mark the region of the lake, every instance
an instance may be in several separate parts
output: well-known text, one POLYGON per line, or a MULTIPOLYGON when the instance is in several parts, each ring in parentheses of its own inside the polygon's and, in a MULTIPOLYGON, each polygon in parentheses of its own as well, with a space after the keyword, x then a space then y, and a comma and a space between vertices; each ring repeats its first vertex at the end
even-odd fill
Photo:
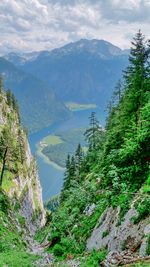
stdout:
POLYGON ((105 115, 99 108, 95 109, 82 110, 74 112, 73 111, 73 115, 67 120, 49 127, 43 129, 29 136, 29 141, 32 153, 35 155, 37 162, 39 173, 39 175, 43 191, 43 200, 46 201, 50 199, 52 197, 60 193, 63 183, 64 169, 58 168, 53 164, 48 163, 38 152, 37 154, 37 144, 45 137, 49 135, 76 128, 85 127, 89 126, 89 117, 92 111, 96 111, 97 117, 100 122, 100 124, 104 125, 104 121, 105 115))

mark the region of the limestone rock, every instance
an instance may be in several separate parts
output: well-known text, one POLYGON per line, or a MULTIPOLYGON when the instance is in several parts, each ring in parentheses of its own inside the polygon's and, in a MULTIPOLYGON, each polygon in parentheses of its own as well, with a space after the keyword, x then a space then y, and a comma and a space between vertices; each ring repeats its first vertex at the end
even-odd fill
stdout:
POLYGON ((96 206, 93 202, 92 204, 86 207, 84 211, 85 215, 87 216, 91 216, 93 213, 96 207, 96 206))
POLYGON ((132 222, 132 218, 138 214, 134 207, 130 208, 124 217, 120 225, 118 225, 119 215, 119 208, 112 209, 112 207, 108 207, 101 216, 96 226, 91 235, 87 241, 87 250, 91 251, 94 249, 98 250, 107 247, 108 251, 115 251, 119 252, 124 251, 129 251, 135 253, 140 247, 140 253, 143 257, 146 253, 146 239, 143 239, 145 233, 149 233, 150 228, 148 224, 149 220, 148 216, 145 220, 140 221, 137 225, 132 222))

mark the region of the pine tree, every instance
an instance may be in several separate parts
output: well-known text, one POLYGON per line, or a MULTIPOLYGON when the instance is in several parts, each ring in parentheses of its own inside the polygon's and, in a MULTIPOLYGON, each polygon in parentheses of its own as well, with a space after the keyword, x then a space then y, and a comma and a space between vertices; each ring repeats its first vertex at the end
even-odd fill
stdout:
POLYGON ((148 92, 150 92, 150 79, 149 58, 150 50, 140 30, 133 40, 129 60, 129 65, 124 74, 124 86, 122 91, 121 89, 122 94, 120 100, 112 109, 107 120, 106 131, 107 129, 107 135, 104 152, 102 160, 104 169, 104 176, 108 178, 107 182, 111 184, 112 180, 109 174, 112 173, 111 166, 113 166, 117 172, 118 177, 123 181, 127 180, 138 185, 142 183, 148 169, 147 164, 144 159, 145 152, 148 145, 148 138, 146 124, 142 123, 144 114, 143 111, 146 104, 147 107, 150 100, 150 96, 148 92), (142 137, 146 135, 145 139, 142 137))
POLYGON ((70 168, 69 173, 72 180, 74 180, 76 176, 76 170, 75 157, 73 156, 71 157, 70 168))
POLYGON ((25 145, 24 141, 25 143, 21 129, 19 127, 18 132, 18 139, 17 137, 18 141, 18 149, 20 156, 20 162, 23 164, 26 158, 25 151, 26 147, 25 149, 25 145))
POLYGON ((147 79, 149 75, 148 62, 149 53, 149 49, 146 44, 145 39, 143 35, 140 30, 139 30, 135 37, 133 39, 132 45, 129 58, 129 65, 127 69, 124 74, 125 84, 125 89, 126 91, 124 96, 125 98, 124 102, 125 106, 124 111, 124 119, 125 121, 125 116, 128 117, 134 115, 135 119, 136 126, 137 126, 139 117, 139 113, 140 109, 144 103, 144 96, 145 92, 149 89, 148 81, 147 79))
POLYGON ((117 106, 121 100, 122 92, 122 85, 121 80, 119 80, 116 85, 114 92, 113 91, 112 102, 113 106, 117 106))
POLYGON ((79 143, 75 153, 75 171, 77 179, 78 180, 79 180, 80 172, 81 172, 81 168, 83 161, 83 152, 82 148, 80 144, 79 143))
POLYGON ((71 185, 71 181, 75 179, 75 160, 73 156, 71 158, 69 154, 68 154, 66 162, 66 170, 64 176, 64 181, 62 190, 60 198, 61 203, 63 200, 64 202, 64 200, 67 196, 67 191, 70 187, 71 185))
POLYGON ((63 190, 64 192, 67 188, 68 189, 70 182, 70 177, 71 179, 70 174, 71 162, 70 155, 68 154, 66 162, 66 168, 64 176, 63 190))
POLYGON ((85 131, 84 136, 85 134, 85 138, 88 143, 89 147, 89 151, 93 151, 97 149, 99 147, 99 143, 101 135, 102 129, 100 126, 98 121, 96 117, 96 113, 94 112, 92 112, 90 117, 88 118, 90 119, 89 128, 85 131))
POLYGON ((12 94, 10 90, 8 89, 6 92, 7 102, 10 107, 12 106, 12 94))

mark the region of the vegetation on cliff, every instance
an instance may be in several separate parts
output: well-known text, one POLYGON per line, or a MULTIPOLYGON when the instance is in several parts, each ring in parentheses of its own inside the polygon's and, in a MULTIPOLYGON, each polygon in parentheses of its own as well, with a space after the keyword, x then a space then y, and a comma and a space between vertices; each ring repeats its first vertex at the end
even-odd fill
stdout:
POLYGON ((0 266, 21 267, 19 266, 28 267, 32 267, 39 257, 31 254, 32 253, 27 252, 28 248, 27 242, 25 241, 23 232, 22 230, 25 226, 25 218, 20 215, 19 214, 16 209, 17 205, 13 206, 7 195, 0 189, 0 266))
POLYGON ((38 178, 35 162, 30 152, 26 134, 20 123, 19 111, 17 102, 13 94, 9 90, 5 92, 3 90, 3 84, 0 78, 0 266, 19 267, 19 266, 30 267, 36 265, 35 261, 37 261, 39 257, 29 253, 29 245, 28 237, 34 233, 36 229, 41 227, 44 222, 44 212, 42 200, 41 190, 38 178))

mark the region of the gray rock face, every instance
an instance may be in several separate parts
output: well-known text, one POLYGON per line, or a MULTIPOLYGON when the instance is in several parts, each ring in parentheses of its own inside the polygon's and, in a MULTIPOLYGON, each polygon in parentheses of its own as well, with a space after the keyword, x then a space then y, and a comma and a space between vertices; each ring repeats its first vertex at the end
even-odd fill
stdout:
POLYGON ((25 217, 26 221, 27 228, 29 229, 30 233, 30 234, 34 234, 37 229, 43 227, 45 223, 45 211, 43 206, 42 195, 42 190, 39 179, 36 169, 35 161, 34 163, 32 157, 30 150, 28 150, 27 161, 28 166, 30 170, 30 172, 28 176, 24 179, 19 178, 16 182, 17 187, 19 187, 20 195, 19 193, 20 205, 21 203, 20 211, 23 217, 25 217))
POLYGON ((112 207, 108 207, 101 216, 92 234, 88 240, 87 241, 87 246, 86 244, 87 250, 97 249, 95 250, 98 250, 107 247, 108 251, 110 252, 115 251, 120 252, 126 250, 134 252, 138 249, 136 248, 140 248, 140 252, 139 252, 143 257, 146 253, 146 237, 143 236, 150 231, 150 227, 148 223, 149 219, 149 218, 146 219, 142 221, 137 224, 133 224, 132 220, 131 220, 133 217, 139 215, 133 206, 126 214, 123 220, 120 225, 118 225, 119 213, 119 208, 113 209, 112 207))
POLYGON ((85 215, 90 216, 92 215, 96 207, 96 205, 94 203, 92 204, 89 206, 88 205, 84 211, 85 215))

